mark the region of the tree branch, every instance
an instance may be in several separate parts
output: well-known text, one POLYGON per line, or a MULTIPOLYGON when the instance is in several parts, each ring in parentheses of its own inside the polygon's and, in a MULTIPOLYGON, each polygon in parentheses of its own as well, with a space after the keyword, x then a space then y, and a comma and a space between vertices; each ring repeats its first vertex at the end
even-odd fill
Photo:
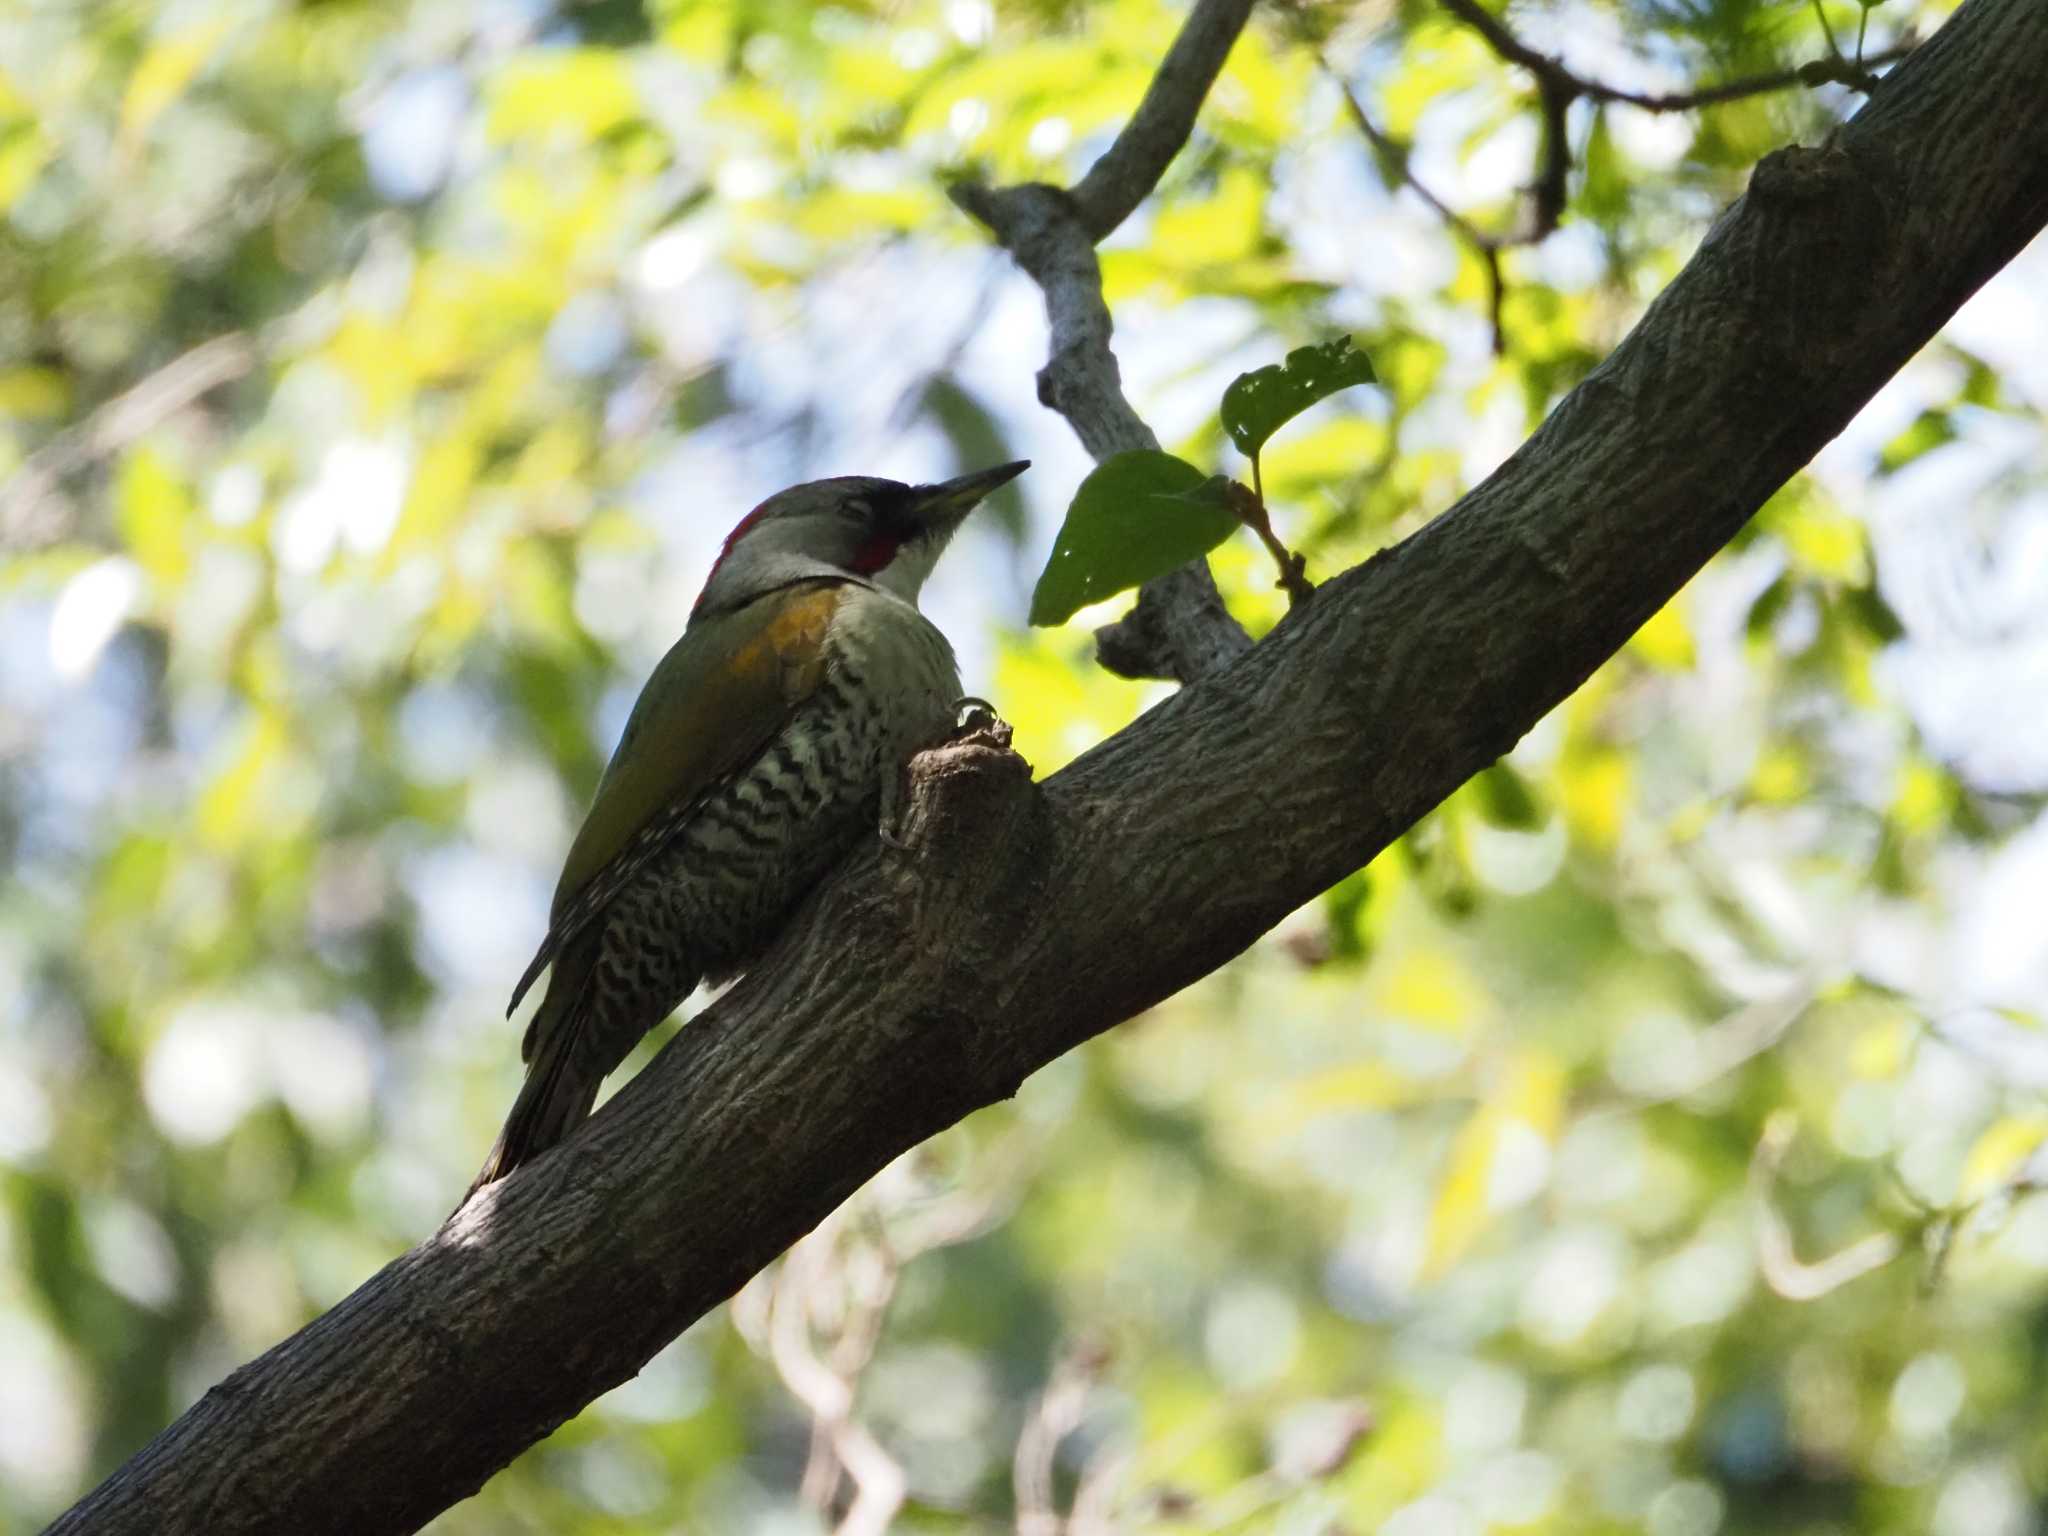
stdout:
POLYGON ((1504 282, 1499 254, 1505 242, 1483 230, 1433 192, 1412 169, 1410 147, 1380 129, 1364 109, 1350 85, 1323 60, 1323 69, 1339 85, 1350 117, 1381 163, 1383 174, 1408 186, 1468 248, 1481 263, 1487 277, 1487 306, 1494 354, 1501 355, 1506 350, 1502 317, 1504 282))
POLYGON ((1687 92, 1639 93, 1612 87, 1573 72, 1558 58, 1529 46, 1478 0, 1441 0, 1444 8, 1473 28, 1501 60, 1535 74, 1543 126, 1538 161, 1528 189, 1529 213, 1521 227, 1505 234, 1488 233, 1433 192, 1412 170, 1409 147, 1384 132, 1371 119, 1346 80, 1322 58, 1318 61, 1343 92, 1350 117, 1372 146, 1386 174, 1410 187, 1482 263, 1488 283, 1488 313, 1495 355, 1505 354, 1503 252, 1541 243, 1557 229, 1566 207, 1571 156, 1567 132, 1569 107, 1578 98, 1631 105, 1656 113, 1689 110, 1788 88, 1838 82, 1868 93, 1876 84, 1871 69, 1903 59, 1917 45, 1910 39, 1868 58, 1849 62, 1837 53, 1796 68, 1738 79, 1687 92))
POLYGON ((1661 93, 1637 92, 1614 87, 1574 72, 1558 58, 1528 45, 1478 0, 1440 0, 1444 8, 1474 29, 1502 61, 1527 69, 1537 77, 1540 90, 1555 94, 1566 104, 1577 98, 1630 105, 1656 113, 1687 111, 1787 89, 1831 83, 1846 84, 1867 94, 1876 83, 1870 71, 1903 60, 1917 45, 1910 38, 1877 53, 1851 61, 1832 46, 1828 56, 1797 67, 1740 78, 1688 91, 1661 93))
POLYGON ((919 757, 901 851, 870 843, 824 884, 765 959, 560 1148, 486 1191, 324 1316, 226 1379, 53 1528, 60 1533, 392 1532, 415 1528, 623 1379, 907 1147, 1015 1089, 1035 1068, 1214 970, 1292 910, 1362 864, 1552 709, 1661 605, 1929 339, 1960 303, 2048 223, 2048 11, 2035 0, 1969 0, 1825 147, 1773 153, 1641 323, 1492 477, 1419 534, 1329 582, 1239 660, 1178 693, 1041 786, 992 740, 970 740, 919 757))
MULTIPOLYGON (((1160 446, 1123 394, 1094 246, 1148 195, 1191 133, 1199 108, 1249 16, 1254 0, 1198 0, 1131 122, 1071 193, 1040 183, 998 189, 965 181, 949 189, 954 202, 989 229, 1044 294, 1051 337, 1048 362, 1038 375, 1039 399, 1065 417, 1097 462, 1121 452, 1160 446)), ((1145 586, 1131 615, 1098 631, 1098 659, 1119 675, 1192 681, 1226 666, 1249 650, 1250 639, 1224 607, 1205 561, 1197 561, 1145 586)))
POLYGON ((209 392, 246 375, 261 358, 259 342, 244 332, 230 332, 210 339, 186 351, 94 411, 84 422, 52 439, 29 456, 0 490, 0 549, 26 549, 54 541, 60 535, 62 518, 49 512, 62 478, 120 449, 209 392))
POLYGON ((1191 133, 1200 108, 1247 21, 1256 0, 1198 0, 1130 122, 1073 191, 1073 199, 1085 228, 1096 242, 1107 236, 1149 196, 1191 133))

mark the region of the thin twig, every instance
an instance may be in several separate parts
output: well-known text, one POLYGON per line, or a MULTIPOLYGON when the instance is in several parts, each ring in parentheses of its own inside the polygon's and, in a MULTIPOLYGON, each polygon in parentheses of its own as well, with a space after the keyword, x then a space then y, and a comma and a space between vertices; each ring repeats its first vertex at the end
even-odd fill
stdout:
POLYGON ((1688 91, 1661 93, 1631 91, 1592 81, 1580 81, 1580 94, 1591 100, 1629 105, 1655 113, 1690 111, 1762 94, 1833 83, 1846 85, 1867 94, 1876 82, 1868 71, 1902 61, 1919 45, 1910 38, 1861 60, 1861 65, 1842 58, 1822 58, 1787 69, 1749 76, 1688 91))
POLYGON ((739 1292, 730 1308, 734 1326, 752 1350, 770 1363, 787 1390, 812 1416, 811 1439, 798 1497, 823 1519, 831 1519, 843 1483, 850 1483, 854 1494, 834 1528, 835 1536, 883 1536, 909 1492, 903 1467, 854 1413, 859 1380, 873 1357, 904 1266, 924 1253, 972 1239, 1002 1217, 1024 1180, 1013 1168, 1029 1150, 1019 1142, 994 1159, 1001 1172, 986 1189, 958 1189, 932 1201, 904 1194, 896 1175, 910 1172, 902 1159, 795 1245, 776 1266, 739 1292))
POLYGON ((1128 1445, 1102 1448, 1089 1460, 1080 1477, 1068 1518, 1068 1536, 1110 1536, 1121 1528, 1114 1519, 1118 1495, 1136 1457, 1128 1445))
POLYGON ((841 1221, 827 1223, 793 1248, 778 1271, 767 1309, 768 1357, 785 1386, 811 1412, 814 1425, 812 1449, 801 1491, 807 1503, 827 1514, 843 1468, 856 1493, 836 1529, 837 1536, 882 1536, 900 1508, 907 1490, 907 1475, 853 1414, 855 1382, 866 1361, 896 1283, 893 1265, 862 1296, 847 1298, 839 1342, 856 1341, 854 1347, 832 1351, 840 1357, 829 1363, 819 1355, 811 1339, 811 1319, 829 1288, 845 1286, 846 1276, 834 1253, 841 1221))
POLYGON ((1629 105, 1656 113, 1692 110, 1749 96, 1801 86, 1840 82, 1867 92, 1875 83, 1869 69, 1903 59, 1915 45, 1911 38, 1865 60, 1852 62, 1831 49, 1831 56, 1795 68, 1733 80, 1687 92, 1649 93, 1620 89, 1575 73, 1558 59, 1528 45, 1477 0, 1440 0, 1446 10, 1472 27, 1503 61, 1529 70, 1536 78, 1543 129, 1538 164, 1528 191, 1529 216, 1520 229, 1501 234, 1488 233, 1434 192, 1412 171, 1412 149, 1373 123, 1347 81, 1322 57, 1317 62, 1341 89, 1351 118, 1374 150, 1387 174, 1413 190, 1480 262, 1487 281, 1487 309, 1495 356, 1505 353, 1503 252, 1540 243, 1556 230, 1566 209, 1571 158, 1568 131, 1568 108, 1578 99, 1629 105))
POLYGON ((261 349, 246 332, 229 332, 200 343, 153 372, 29 455, 0 492, 0 549, 49 542, 54 534, 38 525, 38 515, 63 478, 115 452, 213 390, 246 375, 257 363, 261 349))
POLYGON ((1063 1524, 1055 1497, 1053 1471, 1058 1445, 1080 1424, 1088 1394, 1103 1362, 1101 1350, 1092 1348, 1073 1351, 1059 1361, 1021 1430, 1013 1459, 1013 1485, 1018 1536, 1059 1536, 1063 1524))
POLYGON ((1839 44, 1825 13, 1824 0, 1812 0, 1812 6, 1824 37, 1826 38, 1830 54, 1840 57, 1839 44))
POLYGON ((1873 83, 1868 72, 1905 58, 1918 43, 1909 37, 1890 48, 1853 62, 1843 57, 1829 33, 1829 56, 1800 66, 1743 77, 1692 90, 1672 92, 1640 92, 1613 86, 1572 71, 1562 60, 1528 45, 1477 0, 1440 0, 1445 9, 1478 32, 1498 58, 1536 74, 1540 86, 1560 95, 1566 105, 1576 98, 1629 105, 1656 113, 1685 111, 1802 86, 1839 82, 1867 93, 1873 83))
POLYGON ((1815 1300, 1893 1261, 1904 1249, 1899 1237, 1890 1232, 1873 1233, 1822 1260, 1809 1263, 1798 1259, 1789 1227, 1771 1199, 1777 1172, 1796 1134, 1797 1120, 1786 1110, 1772 1115, 1755 1150, 1750 1169, 1750 1190, 1757 1207, 1758 1268, 1770 1290, 1789 1301, 1815 1300))
POLYGON ((1232 507, 1241 522, 1257 536, 1277 566, 1279 574, 1278 587, 1287 592, 1291 607, 1313 596, 1314 586, 1305 577, 1306 561, 1303 555, 1289 550, 1273 529, 1269 511, 1265 505, 1259 456, 1255 451, 1250 457, 1254 483, 1249 489, 1236 482, 1228 483, 1227 491, 1232 507))
POLYGON ((1568 111, 1574 97, 1570 90, 1549 77, 1539 77, 1539 100, 1543 122, 1539 166, 1530 188, 1530 222, 1516 242, 1533 245, 1547 238, 1558 227, 1566 207, 1571 156, 1568 132, 1568 111))
POLYGON ((1352 120, 1375 153, 1386 173, 1409 187, 1468 248, 1481 263, 1488 281, 1488 311, 1494 355, 1503 355, 1505 348, 1502 312, 1504 288, 1500 263, 1501 238, 1488 234, 1438 196, 1412 169, 1412 149, 1377 127, 1347 82, 1322 60, 1322 67, 1338 85, 1352 120))

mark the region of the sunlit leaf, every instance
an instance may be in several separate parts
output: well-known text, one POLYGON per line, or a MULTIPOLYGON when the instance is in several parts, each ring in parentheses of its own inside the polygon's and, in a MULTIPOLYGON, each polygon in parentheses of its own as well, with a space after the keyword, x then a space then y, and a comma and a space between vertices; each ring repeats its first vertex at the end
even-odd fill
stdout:
POLYGON ((1914 1023, 1901 1012, 1890 1009, 1857 1030, 1848 1051, 1847 1064, 1850 1070, 1862 1077, 1874 1079, 1895 1079, 1910 1063, 1917 1034, 1914 1023))
POLYGON ((1554 1138, 1562 1115, 1567 1077, 1558 1064, 1534 1051, 1515 1064, 1500 1087, 1466 1123, 1455 1139, 1431 1209, 1422 1273, 1426 1279, 1440 1276, 1467 1252, 1499 1210, 1532 1196, 1547 1179, 1548 1145, 1554 1138))
POLYGON ((284 720, 268 710, 257 713, 240 729, 238 742, 225 765, 199 797, 196 823, 206 846, 223 851, 235 849, 257 834, 271 808, 269 792, 289 739, 284 720))
POLYGON ((1390 959, 1392 965, 1376 986, 1381 1008, 1405 1021, 1453 1034, 1468 1034, 1478 1026, 1489 1011, 1490 1001, 1485 991, 1451 950, 1432 947, 1413 947, 1390 959))
POLYGON ((2010 1180, 2048 1137, 2048 1115, 2037 1112, 2004 1116, 1987 1128, 1971 1147, 1965 1159, 1957 1190, 1958 1199, 1967 1202, 1979 1200, 2010 1180))
POLYGON ((1790 743, 1781 743, 1770 748, 1759 758, 1750 780, 1750 789, 1755 798, 1764 803, 1785 804, 1797 801, 1805 795, 1811 783, 1810 773, 1804 752, 1790 743))
POLYGON ((1578 197, 1578 207, 1590 218, 1603 223, 1617 219, 1625 213, 1632 188, 1629 172, 1609 125, 1607 109, 1603 107, 1595 111, 1583 154, 1583 168, 1578 197))
POLYGON ((1809 479, 1801 478, 1791 483, 1769 501, 1758 517, 1758 525, 1776 536, 1784 546, 1797 573, 1807 578, 1860 586, 1869 580, 1867 537, 1862 523, 1826 496, 1809 479))
POLYGON ((1204 199, 1178 201, 1161 212, 1153 225, 1151 248, 1160 260, 1174 265, 1192 267, 1237 260, 1255 253, 1262 228, 1261 211, 1271 188, 1248 168, 1234 168, 1223 176, 1212 193, 1204 199))
POLYGON ((515 60, 496 79, 490 105, 490 129, 499 140, 541 135, 596 138, 637 116, 641 106, 624 54, 601 48, 574 48, 524 55, 515 60))
POLYGON ((1631 757, 1613 749, 1589 749, 1573 754, 1561 767, 1559 774, 1560 799, 1567 821, 1576 837, 1590 846, 1603 851, 1616 847, 1636 790, 1631 757))
POLYGON ((1629 643, 1630 650, 1655 667, 1669 671, 1683 670, 1693 665, 1695 654, 1692 636, 1679 600, 1674 599, 1662 607, 1639 628, 1629 643))
MULTIPOLYGON (((71 407, 72 393, 69 378, 55 369, 29 366, 0 369, 0 416, 21 420, 39 420, 59 416, 71 407)), ((0 181, 0 206, 5 206, 4 181, 0 181)))
POLYGON ((0 212, 11 209, 36 180, 52 157, 53 142, 32 124, 22 124, 0 131, 0 212))
POLYGON ((116 496, 116 518, 124 543, 144 571, 165 590, 173 589, 184 578, 190 563, 189 536, 193 509, 190 493, 162 456, 145 446, 124 460, 116 496))
POLYGON ((1957 433, 1953 418, 1947 410, 1925 410, 1910 425, 1885 445, 1879 457, 1878 468, 1881 474, 1895 473, 1927 454, 1954 441, 1957 433))
POLYGON ((1359 416, 1343 416, 1287 434, 1266 446, 1261 455, 1263 479, 1269 497, 1279 503, 1315 488, 1357 477, 1381 468, 1391 440, 1386 424, 1359 416))
POLYGON ((1946 824, 1954 808, 1956 793, 1954 780, 1937 765, 1924 759, 1916 758, 1903 765, 1898 775, 1890 815, 1903 831, 1914 834, 1931 833, 1946 824))
POLYGON ((1241 451, 1253 457, 1280 426, 1327 397, 1351 386, 1375 382, 1376 378, 1370 358, 1355 350, 1351 336, 1342 336, 1326 343, 1294 349, 1282 364, 1267 366, 1239 376, 1225 390, 1220 414, 1225 429, 1241 451))
POLYGON ((229 25, 225 19, 213 21, 158 42, 145 54, 130 78, 123 101, 119 133, 123 144, 133 148, 140 145, 161 113, 182 96, 229 25))

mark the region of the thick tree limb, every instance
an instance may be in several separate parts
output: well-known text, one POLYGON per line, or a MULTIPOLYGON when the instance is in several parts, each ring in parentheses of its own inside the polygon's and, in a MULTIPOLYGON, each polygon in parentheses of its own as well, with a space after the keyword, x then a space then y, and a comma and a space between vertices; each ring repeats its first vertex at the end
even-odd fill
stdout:
POLYGON ((1634 332, 1493 477, 1416 537, 1328 583, 1237 662, 1187 688, 1041 786, 994 744, 968 742, 920 758, 902 852, 871 845, 829 881, 754 974, 707 1012, 564 1146, 483 1194, 323 1317, 229 1377, 56 1526, 58 1532, 383 1532, 413 1529, 624 1378, 908 1146, 1012 1091, 1036 1067, 1210 972, 1296 907, 1363 863, 1567 696, 2048 221, 2048 10, 2036 0, 1970 0, 1826 147, 1774 153, 1634 332))

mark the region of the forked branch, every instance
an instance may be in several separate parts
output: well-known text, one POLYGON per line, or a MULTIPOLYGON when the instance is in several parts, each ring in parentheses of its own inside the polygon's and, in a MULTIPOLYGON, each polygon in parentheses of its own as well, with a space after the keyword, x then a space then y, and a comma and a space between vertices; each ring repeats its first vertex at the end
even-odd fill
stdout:
MULTIPOLYGON (((1201 105, 1248 19, 1254 0, 1198 0, 1131 122, 1071 193, 1042 183, 996 188, 963 181, 950 190, 956 204, 985 225, 1043 292, 1050 332, 1049 360, 1038 376, 1039 399, 1065 417, 1097 463, 1121 451, 1158 448, 1158 440, 1123 395, 1095 245, 1148 196, 1190 135, 1201 105)), ((1224 607, 1205 561, 1197 561, 1145 586, 1131 615, 1098 631, 1098 659, 1123 676, 1168 678, 1187 683, 1229 665, 1250 647, 1250 639, 1224 607)))

